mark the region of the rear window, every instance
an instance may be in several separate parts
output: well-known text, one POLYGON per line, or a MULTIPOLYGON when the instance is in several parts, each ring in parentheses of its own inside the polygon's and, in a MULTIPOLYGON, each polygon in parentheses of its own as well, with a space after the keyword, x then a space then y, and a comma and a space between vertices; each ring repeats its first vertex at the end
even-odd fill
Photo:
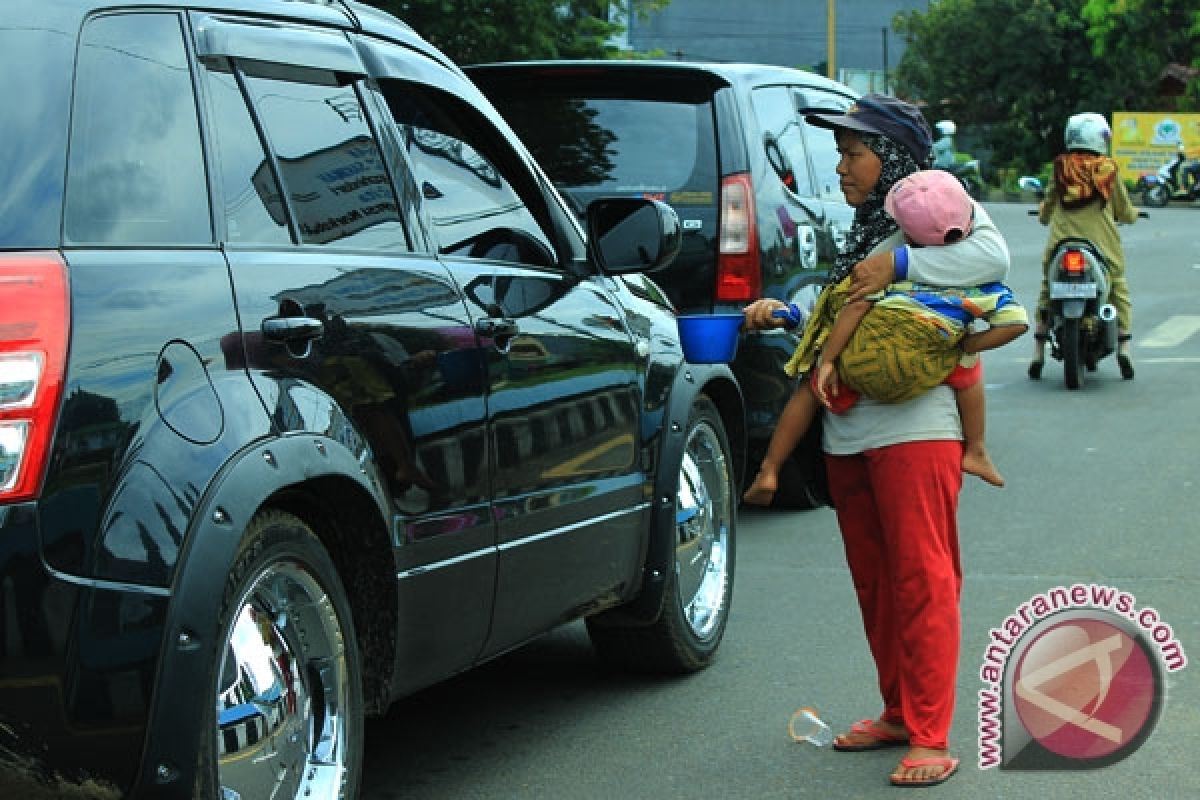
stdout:
MULTIPOLYGON (((538 76, 539 93, 533 94, 515 83, 498 85, 490 89, 482 80, 486 93, 557 186, 580 212, 595 197, 616 195, 646 197, 683 205, 711 205, 716 203, 718 174, 712 106, 706 93, 704 98, 668 96, 615 96, 610 90, 589 92, 562 85, 548 85, 538 76)), ((627 78, 621 82, 636 85, 639 80, 627 78)))
POLYGON ((27 19, 5 6, 5 19, 0 21, 0 75, 5 75, 4 102, 0 103, 0 151, 0 244, 0 248, 53 247, 58 245, 65 162, 74 40, 66 31, 71 24, 43 18, 27 19))

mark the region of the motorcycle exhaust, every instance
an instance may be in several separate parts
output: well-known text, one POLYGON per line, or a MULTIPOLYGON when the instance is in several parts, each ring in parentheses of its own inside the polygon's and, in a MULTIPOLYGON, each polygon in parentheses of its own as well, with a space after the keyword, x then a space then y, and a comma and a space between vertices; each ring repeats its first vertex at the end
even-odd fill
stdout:
POLYGON ((1117 311, 1113 305, 1109 304, 1105 304, 1099 308, 1097 317, 1103 324, 1105 347, 1106 352, 1114 352, 1117 348, 1117 340, 1118 336, 1117 323, 1117 311))

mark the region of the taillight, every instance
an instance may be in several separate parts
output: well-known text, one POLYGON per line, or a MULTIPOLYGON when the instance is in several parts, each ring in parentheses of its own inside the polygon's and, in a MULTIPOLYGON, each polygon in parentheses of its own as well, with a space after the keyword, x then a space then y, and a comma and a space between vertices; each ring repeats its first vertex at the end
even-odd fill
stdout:
POLYGON ((726 177, 722 182, 721 191, 720 225, 715 297, 717 302, 747 302, 760 297, 762 283, 755 207, 751 180, 748 174, 741 173, 726 177))
POLYGON ((1080 250, 1067 250, 1062 259, 1062 267, 1065 272, 1074 275, 1082 275, 1086 269, 1086 263, 1084 255, 1080 250))
POLYGON ((0 354, 0 503, 32 499, 39 491, 54 428, 61 394, 69 323, 68 300, 64 262, 54 253, 0 254, 0 354))

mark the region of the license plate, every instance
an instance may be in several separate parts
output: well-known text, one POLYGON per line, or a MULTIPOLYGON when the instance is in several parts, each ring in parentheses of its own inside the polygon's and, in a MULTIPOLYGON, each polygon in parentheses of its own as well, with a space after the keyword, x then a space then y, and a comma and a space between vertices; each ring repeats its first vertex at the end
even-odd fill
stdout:
POLYGON ((1051 282, 1049 297, 1056 299, 1094 298, 1097 294, 1097 285, 1093 282, 1079 283, 1057 282, 1051 282))

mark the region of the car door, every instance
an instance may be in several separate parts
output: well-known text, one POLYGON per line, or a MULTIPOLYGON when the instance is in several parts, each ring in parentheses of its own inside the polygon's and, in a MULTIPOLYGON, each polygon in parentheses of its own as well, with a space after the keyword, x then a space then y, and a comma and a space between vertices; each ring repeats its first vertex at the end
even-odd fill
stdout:
POLYGON ((854 208, 847 204, 840 188, 840 180, 836 171, 840 158, 832 131, 808 124, 804 119, 805 113, 822 112, 844 112, 853 102, 853 97, 811 87, 804 87, 794 90, 794 104, 812 172, 815 191, 824 208, 826 219, 826 228, 819 243, 821 261, 832 265, 833 259, 843 248, 854 218, 854 208))
POLYGON ((398 673, 404 689, 418 686, 468 666, 477 657, 490 625, 495 579, 495 529, 490 511, 484 386, 477 342, 459 287, 444 266, 423 245, 404 162, 389 158, 370 122, 363 66, 344 32, 278 25, 264 20, 196 14, 194 20, 221 204, 222 235, 243 331, 225 343, 226 361, 245 365, 280 433, 307 431, 323 434, 356 449, 364 437, 389 498, 399 601, 398 673))
POLYGON ((495 615, 484 655, 501 651, 627 586, 639 569, 645 485, 638 444, 639 370, 642 361, 604 278, 587 269, 568 212, 555 202, 525 155, 513 146, 517 139, 468 82, 385 43, 364 39, 361 44, 412 167, 424 211, 441 259, 463 289, 483 349, 488 389, 488 440, 498 552, 495 615))
POLYGON ((764 253, 771 253, 764 265, 764 280, 772 285, 767 294, 774 297, 790 297, 798 287, 819 280, 832 264, 819 260, 823 249, 827 256, 828 248, 819 247, 818 239, 826 227, 825 210, 816 190, 808 164, 808 155, 789 87, 781 85, 752 87, 750 97, 759 136, 758 147, 768 166, 761 186, 757 188, 760 206, 759 213, 765 220, 759 230, 773 232, 779 241, 762 244, 764 253))

